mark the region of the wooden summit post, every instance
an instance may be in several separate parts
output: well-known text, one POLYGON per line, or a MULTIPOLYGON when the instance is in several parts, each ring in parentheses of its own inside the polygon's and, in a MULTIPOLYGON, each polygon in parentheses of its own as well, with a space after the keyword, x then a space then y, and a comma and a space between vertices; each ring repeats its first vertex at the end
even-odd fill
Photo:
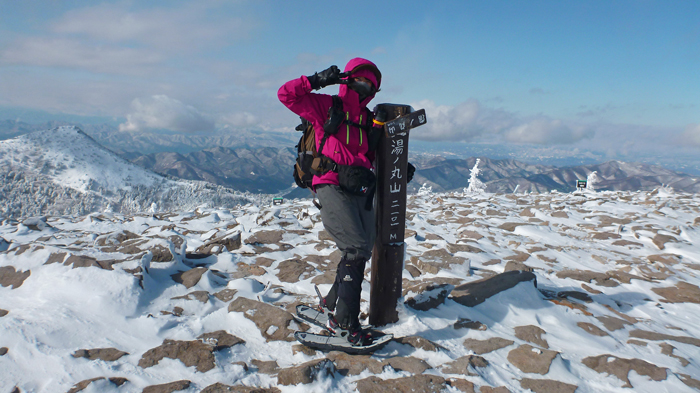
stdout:
POLYGON ((408 142, 410 129, 426 123, 425 110, 414 111, 409 105, 379 104, 376 108, 386 111, 388 120, 384 126, 384 132, 379 142, 376 161, 377 179, 376 221, 377 235, 372 256, 370 294, 369 325, 381 326, 398 321, 397 303, 402 294, 402 276, 404 257, 404 240, 407 194, 408 142))

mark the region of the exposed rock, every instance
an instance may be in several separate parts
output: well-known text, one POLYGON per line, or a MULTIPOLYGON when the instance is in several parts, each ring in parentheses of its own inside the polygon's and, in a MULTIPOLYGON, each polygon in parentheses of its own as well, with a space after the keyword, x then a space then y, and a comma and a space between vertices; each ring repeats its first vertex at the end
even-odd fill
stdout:
POLYGON ((700 304, 700 288, 697 286, 680 280, 675 287, 655 288, 650 289, 657 294, 663 297, 662 301, 668 303, 680 303, 684 302, 700 304))
POLYGON ((416 267, 412 265, 408 264, 405 266, 405 270, 408 271, 411 276, 411 277, 415 278, 420 276, 421 275, 421 271, 416 267))
POLYGON ((677 375, 682 382, 688 386, 694 388, 699 391, 700 391, 700 380, 695 379, 693 378, 689 375, 685 374, 677 374, 677 375))
POLYGON ((626 343, 635 345, 639 346, 643 346, 645 347, 647 346, 647 342, 639 340, 634 339, 630 339, 626 341, 628 342, 626 343))
POLYGON ((75 358, 86 358, 90 360, 95 360, 99 359, 105 361, 115 361, 123 356, 128 354, 127 352, 121 351, 114 348, 100 348, 96 349, 82 349, 78 350, 71 355, 75 358))
POLYGON ((426 351, 431 351, 435 352, 442 348, 442 347, 422 337, 418 336, 407 336, 403 337, 395 338, 392 340, 401 344, 405 344, 417 349, 422 349, 426 351))
POLYGON ((509 289, 524 281, 532 281, 536 288, 536 277, 532 272, 516 271, 510 271, 487 278, 458 286, 450 294, 449 298, 464 306, 471 307, 480 304, 492 296, 509 289))
POLYGON ((546 340, 541 337, 542 335, 546 333, 544 330, 537 326, 531 325, 525 326, 519 326, 514 328, 516 338, 532 343, 548 350, 549 346, 546 340))
POLYGON ((621 237, 620 235, 616 233, 604 232, 595 232, 591 237, 592 239, 599 240, 620 239, 621 237))
POLYGON ((594 281, 596 285, 607 287, 615 287, 620 284, 604 273, 600 273, 591 271, 577 270, 563 270, 556 273, 556 276, 560 278, 571 278, 575 280, 590 283, 594 281))
POLYGON ((664 343, 659 344, 659 345, 661 349, 661 353, 668 356, 678 359, 682 366, 685 367, 690 363, 688 360, 673 353, 675 347, 669 344, 665 343, 664 343))
POLYGON ((63 263, 66 266, 71 266, 75 268, 96 267, 107 270, 113 270, 111 261, 100 261, 95 258, 89 256, 83 255, 76 255, 74 254, 69 256, 63 263))
POLYGON ((480 389, 480 393, 511 393, 509 389, 508 389, 504 386, 499 387, 481 386, 480 389))
MULTIPOLYGON (((515 262, 519 263, 523 263, 529 259, 530 258, 530 254, 518 251, 516 251, 516 254, 508 256, 504 258, 506 260, 515 262)), ((522 270, 527 270, 525 269, 519 269, 522 270)))
POLYGON ((0 309, 0 317, 2 317, 6 316, 9 312, 6 310, 0 309))
POLYGON ((638 248, 642 248, 643 244, 642 243, 626 240, 618 240, 612 243, 612 244, 616 246, 628 247, 633 248, 631 247, 638 248))
POLYGON ((433 285, 428 285, 425 290, 413 296, 407 298, 404 303, 408 306, 416 310, 425 311, 436 308, 443 304, 445 300, 454 287, 453 285, 447 284, 435 284, 433 285))
POLYGON ((277 275, 280 281, 284 282, 295 283, 299 281, 301 276, 306 273, 312 272, 315 269, 310 264, 301 260, 295 259, 292 259, 280 262, 279 267, 279 272, 277 275))
POLYGON ((669 242, 678 242, 678 241, 675 237, 668 235, 660 234, 656 234, 652 240, 653 243, 661 250, 665 249, 665 244, 669 242))
POLYGON ((513 232, 518 226, 529 225, 531 224, 527 223, 523 223, 521 222, 519 223, 511 222, 507 222, 498 226, 499 229, 502 229, 506 231, 513 232))
POLYGON ((592 298, 587 294, 583 292, 577 291, 562 291, 557 293, 557 297, 562 298, 571 298, 589 303, 592 302, 592 298))
POLYGON ((456 321, 454 325, 453 324, 454 329, 460 329, 464 328, 474 330, 484 331, 487 330, 487 326, 479 321, 473 321, 469 319, 461 318, 456 321))
POLYGON ((7 354, 9 349, 6 347, 0 347, 0 356, 3 356, 7 354))
MULTIPOLYGON (((244 316, 254 322, 267 341, 275 341, 279 340, 286 341, 294 341, 293 334, 294 330, 289 329, 289 325, 294 319, 291 313, 277 307, 264 303, 241 297, 239 297, 229 304, 228 312, 242 312, 244 316)), ((298 323, 300 331, 306 331, 309 327, 304 324, 298 323)))
POLYGON ((60 252, 58 253, 52 253, 49 257, 45 263, 46 265, 54 263, 63 263, 65 259, 65 258, 68 254, 65 252, 60 252))
POLYGON ((282 230, 274 230, 270 231, 260 231, 253 234, 245 240, 245 244, 278 244, 282 241, 283 235, 286 232, 282 230))
POLYGON ((668 340, 675 341, 700 347, 700 339, 692 337, 684 336, 676 336, 648 331, 640 330, 632 330, 629 335, 631 337, 655 341, 668 340))
POLYGON ((505 339, 498 337, 493 337, 486 340, 466 339, 464 342, 464 346, 468 349, 472 350, 475 354, 482 354, 491 352, 514 344, 514 341, 505 339))
POLYGON ((228 302, 231 301, 237 292, 237 290, 235 289, 230 289, 226 288, 214 294, 215 297, 224 302, 228 302))
POLYGON ((238 270, 232 274, 232 278, 242 278, 252 276, 261 276, 267 273, 264 267, 256 265, 250 265, 244 262, 238 262, 237 265, 238 270))
POLYGON ((449 378, 446 380, 446 384, 457 390, 464 393, 476 393, 474 383, 463 379, 457 378, 449 378))
POLYGON ((468 244, 460 243, 457 244, 453 243, 448 243, 446 248, 449 253, 453 254, 458 252, 475 253, 480 253, 484 252, 484 251, 476 247, 472 246, 468 244))
POLYGON ((185 380, 176 381, 164 384, 154 385, 148 386, 143 389, 142 393, 170 393, 187 389, 190 387, 191 381, 185 380))
POLYGON ((13 266, 2 266, 0 269, 0 285, 4 287, 12 286, 12 290, 20 287, 27 278, 31 275, 31 271, 27 270, 22 272, 18 271, 17 272, 13 266))
POLYGON ((206 291, 194 291, 186 295, 170 298, 173 300, 183 299, 184 300, 196 300, 202 303, 207 303, 209 300, 209 293, 206 291))
POLYGON ((195 253, 209 255, 217 255, 225 251, 231 251, 239 249, 241 246, 241 232, 236 231, 208 241, 203 245, 199 247, 195 250, 195 253))
POLYGON ((204 267, 198 267, 182 272, 176 273, 171 276, 174 281, 178 283, 183 284, 187 289, 191 288, 197 284, 203 275, 208 269, 204 267))
POLYGON ((660 263, 666 265, 674 265, 680 263, 681 261, 679 256, 674 254, 656 254, 652 255, 648 255, 647 258, 650 262, 655 263, 660 263))
POLYGON ((366 370, 373 374, 380 374, 385 364, 373 358, 369 355, 351 355, 344 352, 336 351, 332 351, 328 353, 327 358, 334 362, 338 372, 342 375, 358 375, 366 370))
POLYGON ((388 359, 383 362, 385 366, 386 365, 391 366, 394 370, 399 371, 406 371, 412 374, 421 374, 428 369, 432 367, 423 360, 410 356, 400 356, 398 357, 393 357, 388 359))
POLYGON ((118 245, 126 241, 140 238, 140 236, 132 232, 125 230, 121 230, 109 234, 98 237, 95 242, 98 246, 102 247, 118 245))
POLYGON ((360 393, 438 393, 446 389, 446 382, 444 378, 432 375, 415 375, 415 376, 393 379, 383 380, 375 376, 357 381, 357 391, 360 393))
POLYGON ((315 356, 316 354, 316 350, 305 345, 299 344, 297 344, 292 346, 292 352, 294 355, 298 353, 302 353, 308 356, 315 356))
POLYGON ((195 341, 179 341, 166 339, 161 346, 149 350, 143 355, 138 364, 141 368, 147 368, 158 364, 161 359, 165 358, 178 359, 188 367, 195 366, 198 372, 205 372, 215 368, 215 358, 213 354, 214 348, 197 340, 195 341))
POLYGON ((577 385, 568 384, 563 382, 553 380, 545 379, 531 379, 525 378, 520 381, 520 386, 524 389, 528 389, 535 393, 574 393, 578 387, 577 385))
POLYGON ((613 331, 621 329, 626 325, 632 324, 626 320, 621 319, 610 316, 599 316, 601 317, 596 317, 604 326, 607 330, 613 331))
POLYGON ((216 351, 231 347, 238 344, 245 344, 244 340, 240 338, 230 334, 223 330, 220 330, 212 332, 203 334, 197 337, 200 340, 214 348, 214 351, 216 351))
POLYGON ((470 261, 466 258, 455 256, 443 248, 437 248, 432 250, 426 251, 419 257, 411 257, 410 261, 421 270, 433 274, 437 274, 442 269, 448 268, 454 264, 461 265, 469 262, 470 261))
POLYGON ((129 381, 124 378, 114 377, 110 378, 102 377, 97 377, 79 382, 72 387, 67 393, 76 393, 85 389, 92 383, 98 381, 107 380, 118 387, 129 381))
POLYGON ((263 361, 256 359, 252 359, 251 364, 256 367, 258 372, 264 374, 276 374, 279 369, 278 363, 274 360, 270 361, 263 361))
POLYGON ((619 358, 609 354, 592 357, 588 357, 582 360, 582 363, 588 367, 600 373, 606 372, 609 375, 614 375, 626 383, 623 387, 633 387, 628 378, 628 374, 630 370, 634 370, 637 374, 642 375, 649 376, 652 380, 657 381, 666 380, 668 368, 662 368, 640 359, 629 359, 619 358))
POLYGON ((447 363, 443 365, 442 372, 446 374, 454 374, 477 375, 475 372, 476 368, 483 368, 488 366, 489 362, 484 358, 480 356, 476 355, 466 355, 468 356, 461 357, 451 362, 447 363))
POLYGON ((508 263, 507 261, 505 268, 504 267, 504 272, 515 271, 522 271, 533 272, 534 270, 533 268, 521 262, 515 261, 509 261, 508 263))
POLYGON ((543 375, 548 374, 551 363, 558 354, 558 352, 549 350, 536 348, 526 344, 510 351, 507 357, 508 361, 523 372, 530 373, 537 373, 543 375))
POLYGON ((40 217, 31 217, 26 219, 22 221, 22 224, 26 226, 31 230, 36 231, 42 231, 46 229, 53 229, 53 227, 47 223, 47 216, 42 216, 40 217))
POLYGON ((152 256, 151 262, 169 262, 174 260, 174 257, 172 253, 169 248, 164 247, 160 245, 156 245, 150 249, 152 256))
POLYGON ((300 365, 295 367, 280 370, 278 374, 278 383, 285 386, 289 385, 308 384, 320 377, 327 374, 333 374, 336 370, 335 364, 331 360, 325 359, 317 359, 300 365))
POLYGON ((279 389, 273 387, 271 388, 263 388, 243 386, 242 385, 232 386, 227 385, 217 382, 216 384, 210 385, 203 389, 200 393, 280 393, 279 389))
POLYGON ((578 321, 577 326, 581 328, 587 332, 592 335, 604 337, 605 336, 609 336, 609 334, 596 326, 590 323, 584 322, 579 322, 578 321))

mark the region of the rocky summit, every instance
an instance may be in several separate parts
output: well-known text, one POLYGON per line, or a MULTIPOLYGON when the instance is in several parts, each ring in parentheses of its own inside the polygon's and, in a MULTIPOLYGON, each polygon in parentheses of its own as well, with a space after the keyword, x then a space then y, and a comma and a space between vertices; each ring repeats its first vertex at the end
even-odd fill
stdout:
MULTIPOLYGON (((298 321, 291 315, 297 304, 316 304, 315 284, 325 293, 332 282, 339 255, 320 221, 320 211, 308 200, 291 200, 279 205, 249 204, 226 209, 202 207, 189 211, 142 214, 95 213, 83 216, 50 216, 2 220, 0 227, 0 380, 4 390, 15 392, 484 392, 696 392, 700 384, 700 197, 663 188, 648 192, 592 192, 529 194, 476 194, 423 192, 408 197, 406 251, 398 322, 380 328, 394 335, 394 341, 371 355, 354 356, 339 352, 322 353, 300 345, 293 338, 293 331, 319 330, 298 321)), ((362 305, 363 319, 368 311, 370 269, 366 272, 362 305)))

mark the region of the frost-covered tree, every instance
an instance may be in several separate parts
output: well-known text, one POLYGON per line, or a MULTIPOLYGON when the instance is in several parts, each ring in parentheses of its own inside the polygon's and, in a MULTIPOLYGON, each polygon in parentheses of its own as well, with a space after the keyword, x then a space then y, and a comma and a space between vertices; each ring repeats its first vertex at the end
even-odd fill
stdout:
POLYGON ((432 186, 430 186, 426 183, 423 183, 423 184, 420 188, 417 193, 417 195, 423 195, 423 196, 432 194, 432 186))
POLYGON ((599 182, 600 179, 597 175, 597 171, 593 171, 587 176, 587 180, 586 189, 590 191, 595 191, 595 183, 599 182))
POLYGON ((464 193, 468 195, 480 194, 484 192, 486 187, 485 184, 478 179, 478 175, 482 172, 478 167, 481 159, 477 158, 474 167, 470 171, 469 186, 464 189, 464 193))

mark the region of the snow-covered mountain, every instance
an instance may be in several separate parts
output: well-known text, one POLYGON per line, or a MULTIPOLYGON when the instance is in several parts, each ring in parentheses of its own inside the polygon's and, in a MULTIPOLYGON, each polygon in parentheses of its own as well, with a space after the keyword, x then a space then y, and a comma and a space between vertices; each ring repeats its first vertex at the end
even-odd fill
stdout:
POLYGON ((133 164, 104 148, 77 127, 66 126, 24 135, 5 141, 0 141, 0 165, 32 175, 42 175, 61 185, 84 193, 93 190, 101 189, 107 192, 116 192, 120 190, 129 190, 136 186, 151 187, 168 183, 164 177, 133 164))
POLYGON ((1 193, 0 215, 21 216, 44 214, 80 214, 108 210, 117 212, 140 211, 192 207, 211 202, 217 205, 232 206, 250 201, 243 194, 209 183, 169 179, 131 163, 106 149, 76 127, 66 126, 28 134, 0 142, 0 189, 1 193))
MULTIPOLYGON (((476 392, 595 393, 604 392, 688 393, 700 390, 700 196, 659 189, 652 192, 602 192, 525 194, 435 194, 426 192, 408 197, 405 264, 398 322, 380 328, 397 339, 371 356, 350 356, 337 352, 326 353, 302 347, 290 336, 295 329, 315 329, 295 321, 291 313, 299 303, 316 304, 315 283, 324 293, 331 287, 339 256, 310 200, 294 200, 281 205, 249 204, 228 209, 204 208, 161 214, 100 214, 0 222, 0 390, 10 392, 181 392, 185 393, 256 392, 266 393, 319 392, 476 392)), ((368 312, 369 282, 364 282, 361 309, 368 312)))

